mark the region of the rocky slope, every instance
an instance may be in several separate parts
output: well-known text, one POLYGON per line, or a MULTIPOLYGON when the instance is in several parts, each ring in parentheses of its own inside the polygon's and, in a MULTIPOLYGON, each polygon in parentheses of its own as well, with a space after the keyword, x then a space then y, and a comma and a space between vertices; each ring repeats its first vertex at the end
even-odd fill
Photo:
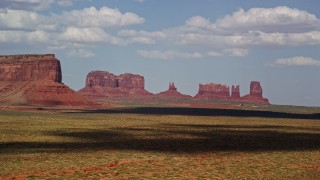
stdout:
POLYGON ((157 96, 163 97, 176 98, 191 98, 192 96, 181 94, 181 93, 177 91, 177 89, 174 84, 173 82, 171 83, 169 83, 169 89, 163 92, 158 93, 157 96))
POLYGON ((0 56, 0 102, 3 104, 28 105, 47 105, 76 106, 85 106, 94 104, 77 93, 62 83, 62 75, 60 61, 52 54, 48 54, 40 55, 32 54, 30 55, 10 55, 0 56))

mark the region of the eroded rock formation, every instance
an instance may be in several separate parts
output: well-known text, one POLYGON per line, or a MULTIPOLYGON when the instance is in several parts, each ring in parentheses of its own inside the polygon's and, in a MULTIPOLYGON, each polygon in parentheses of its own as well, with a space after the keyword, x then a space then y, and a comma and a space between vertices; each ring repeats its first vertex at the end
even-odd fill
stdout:
POLYGON ((198 94, 194 97, 197 98, 206 98, 221 99, 240 102, 253 103, 265 104, 269 104, 269 103, 268 99, 264 98, 263 99, 262 93, 263 91, 260 82, 254 81, 252 81, 250 85, 250 94, 246 95, 242 97, 240 95, 240 87, 239 85, 235 86, 233 84, 231 91, 231 97, 230 94, 230 89, 228 86, 220 84, 214 84, 214 83, 202 85, 202 84, 199 85, 199 89, 198 94))
POLYGON ((128 95, 151 95, 151 93, 145 90, 144 87, 144 77, 139 75, 136 75, 128 73, 117 76, 108 72, 104 71, 92 71, 87 75, 85 87, 78 92, 86 96, 97 97, 121 96, 128 95))
POLYGON ((191 98, 192 96, 181 94, 181 93, 177 91, 177 89, 172 81, 172 84, 170 81, 169 85, 169 89, 163 92, 161 92, 158 94, 157 94, 158 96, 167 97, 183 98, 191 98))
POLYGON ((0 81, 27 81, 46 80, 50 80, 61 83, 62 79, 61 68, 59 60, 57 60, 53 54, 46 54, 44 55, 10 55, 0 56, 0 81))
POLYGON ((226 99, 230 98, 230 89, 229 87, 225 85, 219 84, 209 83, 211 84, 199 84, 199 90, 196 96, 194 97, 199 98, 213 98, 226 99))
POLYGON ((62 76, 60 62, 53 54, 48 54, 40 55, 33 54, 29 55, 10 55, 0 56, 0 102, 6 104, 20 104, 43 105, 51 105, 74 106, 92 105, 93 103, 89 101, 62 83, 62 76))
POLYGON ((231 99, 240 99, 240 85, 235 86, 233 85, 232 84, 231 95, 231 99))
POLYGON ((269 100, 267 98, 263 98, 262 92, 263 94, 262 86, 261 88, 260 82, 254 81, 252 81, 250 85, 250 94, 243 96, 242 99, 244 101, 254 103, 258 103, 269 104, 269 100))

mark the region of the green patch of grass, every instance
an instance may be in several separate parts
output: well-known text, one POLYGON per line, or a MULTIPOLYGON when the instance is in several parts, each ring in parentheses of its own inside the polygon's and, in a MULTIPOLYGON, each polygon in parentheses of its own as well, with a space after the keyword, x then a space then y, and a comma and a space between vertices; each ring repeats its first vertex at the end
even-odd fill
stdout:
POLYGON ((320 179, 320 120, 271 118, 261 117, 209 116, 138 114, 88 113, 36 113, 0 111, 0 177, 5 178, 23 177, 31 179, 43 178, 66 179, 73 178, 90 179, 111 178, 146 178, 198 178, 211 179, 215 178, 228 179, 240 178, 277 179, 320 179))

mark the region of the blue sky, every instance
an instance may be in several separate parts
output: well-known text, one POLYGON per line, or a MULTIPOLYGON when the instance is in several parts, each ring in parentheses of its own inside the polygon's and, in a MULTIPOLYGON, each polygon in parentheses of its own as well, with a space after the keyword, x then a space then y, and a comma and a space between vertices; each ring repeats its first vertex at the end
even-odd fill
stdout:
POLYGON ((240 84, 241 96, 249 93, 250 80, 260 81, 264 91, 263 95, 269 99, 272 104, 279 104, 320 106, 320 10, 320 0, 306 0, 302 1, 294 0, 243 1, 233 0, 226 1, 216 0, 96 0, 0 0, 0 54, 40 53, 55 53, 57 58, 61 60, 63 73, 63 82, 76 90, 83 87, 87 73, 93 70, 104 70, 118 75, 127 72, 143 75, 146 81, 146 89, 154 93, 167 90, 169 82, 174 82, 180 92, 194 96, 197 92, 199 83, 218 83, 225 84, 230 86, 240 84))

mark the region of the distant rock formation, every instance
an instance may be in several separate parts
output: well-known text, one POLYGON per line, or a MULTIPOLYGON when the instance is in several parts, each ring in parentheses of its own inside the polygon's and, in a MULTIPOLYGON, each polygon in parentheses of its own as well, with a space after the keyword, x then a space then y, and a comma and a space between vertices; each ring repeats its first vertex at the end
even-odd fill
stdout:
POLYGON ((246 95, 241 98, 244 101, 253 103, 257 103, 270 104, 268 99, 267 98, 263 98, 262 92, 263 94, 262 86, 261 88, 260 82, 254 81, 252 81, 250 85, 250 94, 246 95))
POLYGON ((232 84, 231 95, 231 99, 240 99, 240 85, 235 86, 233 85, 232 84))
POLYGON ((177 89, 172 81, 172 83, 171 83, 170 81, 169 85, 169 89, 167 91, 161 92, 158 94, 157 94, 158 96, 167 97, 185 98, 191 98, 192 96, 181 94, 181 93, 177 91, 177 89))
POLYGON ((65 85, 61 83, 62 77, 60 62, 53 54, 44 54, 42 55, 33 54, 29 55, 8 55, 0 56, 0 102, 4 104, 13 104, 42 105, 80 106, 92 105, 93 103, 81 96, 65 85))
POLYGON ((86 80, 86 84, 84 88, 78 91, 81 94, 85 96, 96 97, 110 97, 115 96, 136 95, 150 95, 152 94, 144 89, 144 76, 136 75, 128 73, 117 76, 108 72, 104 71, 93 71, 88 74, 86 80))
POLYGON ((194 97, 199 98, 213 98, 226 99, 230 98, 230 89, 229 87, 225 85, 219 84, 209 83, 211 84, 199 84, 199 90, 196 96, 194 97))
POLYGON ((33 55, 8 55, 0 56, 0 81, 27 81, 46 80, 50 80, 56 82, 61 83, 62 79, 60 61, 57 60, 53 54, 49 54, 39 55, 31 54, 33 55))
POLYGON ((199 84, 199 89, 198 94, 194 97, 197 98, 204 98, 221 99, 226 100, 243 102, 250 103, 269 104, 269 103, 268 99, 262 97, 262 88, 260 84, 260 82, 254 81, 252 81, 250 85, 250 94, 246 95, 242 97, 240 95, 240 87, 239 85, 235 86, 233 84, 231 91, 231 97, 230 94, 230 89, 228 86, 220 84, 214 84, 214 83, 202 85, 203 84, 199 84))

